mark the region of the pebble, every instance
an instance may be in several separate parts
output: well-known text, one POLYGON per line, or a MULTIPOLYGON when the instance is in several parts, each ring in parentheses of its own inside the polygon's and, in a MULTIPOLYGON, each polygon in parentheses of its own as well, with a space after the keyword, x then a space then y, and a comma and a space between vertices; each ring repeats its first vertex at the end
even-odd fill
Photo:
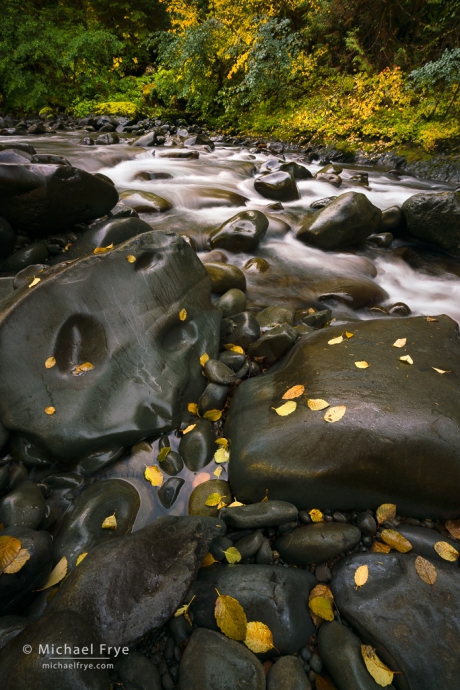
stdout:
POLYGON ((275 526, 297 518, 298 511, 296 507, 288 502, 272 500, 268 500, 263 502, 230 508, 223 508, 220 513, 220 518, 224 520, 229 526, 242 529, 249 528, 261 528, 275 526))

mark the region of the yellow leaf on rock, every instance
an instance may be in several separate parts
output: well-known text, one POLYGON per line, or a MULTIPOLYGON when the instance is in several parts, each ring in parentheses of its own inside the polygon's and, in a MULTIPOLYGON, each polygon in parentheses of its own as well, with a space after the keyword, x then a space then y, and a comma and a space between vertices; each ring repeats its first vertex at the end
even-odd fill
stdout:
POLYGON ((247 627, 247 620, 245 612, 237 600, 227 595, 221 595, 217 592, 218 596, 216 602, 214 612, 216 622, 222 633, 231 639, 240 641, 244 641, 246 637, 247 627))
POLYGON ((400 361, 404 362, 410 365, 414 364, 413 363, 413 361, 410 355, 406 355, 401 357, 400 356, 400 361))
POLYGON ((397 339, 393 344, 393 347, 400 348, 404 347, 406 345, 407 339, 408 338, 399 338, 401 339, 397 339))
POLYGON ((328 585, 322 584, 317 584, 311 591, 309 595, 309 599, 317 597, 327 597, 331 602, 335 601, 331 590, 328 585))
POLYGON ((96 254, 100 254, 105 253, 111 250, 114 246, 114 244, 112 243, 106 247, 98 247, 93 250, 93 253, 96 254))
POLYGON ((200 568, 209 566, 218 561, 213 557, 211 553, 208 552, 201 563, 200 568))
POLYGON ((185 308, 183 308, 179 313, 179 317, 181 321, 185 321, 187 317, 187 312, 185 308))
POLYGON ((22 543, 19 539, 5 535, 0 537, 0 574, 12 563, 19 553, 22 547, 22 543))
POLYGON ((219 464, 223 463, 228 462, 230 455, 229 451, 224 447, 221 447, 215 452, 214 457, 215 462, 219 464))
POLYGON ((222 416, 222 410, 212 409, 213 410, 209 410, 203 414, 203 418, 211 421, 214 422, 218 421, 222 416))
POLYGON ((378 685, 385 687, 391 684, 393 680, 394 674, 379 658, 376 654, 374 648, 368 645, 361 645, 361 651, 364 662, 369 673, 378 685))
POLYGON ((55 366, 56 362, 56 361, 55 357, 49 357, 45 362, 45 368, 48 369, 49 369, 55 366))
POLYGON ((227 506, 229 508, 233 507, 237 507, 246 505, 240 502, 235 499, 232 503, 227 506))
POLYGON ((196 424, 192 424, 188 426, 181 432, 185 435, 194 429, 196 428, 196 424))
POLYGON ((457 520, 447 520, 445 524, 446 529, 447 529, 454 538, 460 539, 460 519, 455 519, 457 520))
POLYGON ((345 334, 347 339, 349 339, 355 336, 354 335, 354 334, 350 332, 346 332, 345 334))
POLYGON ((345 405, 338 406, 332 407, 328 409, 324 416, 324 420, 329 423, 333 423, 339 421, 345 414, 347 409, 345 405))
POLYGON ((219 505, 219 504, 225 496, 218 494, 220 493, 214 492, 209 495, 205 502, 205 505, 210 507, 214 507, 219 505))
POLYGON ((286 391, 282 397, 283 400, 289 400, 300 397, 304 392, 305 390, 305 386, 300 384, 298 385, 292 386, 291 388, 286 391))
POLYGON ((67 559, 64 555, 51 572, 44 586, 39 589, 33 591, 42 591, 51 587, 61 582, 67 573, 68 564, 67 559))
POLYGON ((171 450, 171 448, 166 446, 160 449, 157 459, 160 463, 164 461, 167 457, 169 454, 171 450))
POLYGON ((418 555, 415 561, 415 568, 417 573, 422 580, 426 583, 430 585, 434 585, 437 579, 437 571, 434 565, 429 561, 418 555))
POLYGON ((89 362, 85 362, 80 365, 78 365, 72 370, 72 374, 76 376, 77 375, 87 372, 94 369, 95 368, 93 364, 89 362))
POLYGON ((396 504, 383 504, 378 507, 376 511, 376 515, 377 521, 379 525, 383 522, 393 520, 396 516, 396 512, 397 508, 396 504))
POLYGON ((309 511, 310 519, 311 517, 312 522, 322 522, 324 521, 323 514, 320 510, 316 509, 313 509, 309 511))
POLYGON ((244 642, 245 644, 253 653, 258 654, 264 653, 274 648, 273 637, 271 630, 268 626, 261 622, 249 622, 247 625, 247 630, 244 642))
POLYGON ((363 586, 368 580, 369 574, 368 565, 364 564, 364 565, 358 567, 354 575, 354 580, 356 585, 356 589, 363 586))
POLYGON ((222 552, 225 554, 225 555, 227 562, 231 564, 235 564, 241 561, 242 557, 241 554, 236 547, 232 546, 222 552))
POLYGON ((152 486, 161 486, 163 482, 163 474, 157 466, 147 466, 144 472, 144 476, 146 480, 150 482, 152 486))
POLYGON ((198 414, 198 404, 196 403, 188 403, 187 408, 190 413, 196 415, 198 414))
POLYGON ((19 552, 15 558, 3 571, 6 574, 13 574, 20 571, 24 565, 30 558, 30 553, 26 548, 22 548, 19 552))
POLYGON ((192 625, 188 612, 190 606, 195 598, 196 595, 194 595, 188 604, 185 604, 178 608, 174 614, 174 617, 178 617, 182 615, 184 615, 184 617, 192 625))
POLYGON ((342 343, 344 339, 342 335, 341 336, 334 338, 328 341, 329 346, 330 345, 333 345, 342 343))
POLYGON ((391 551, 391 547, 389 545, 376 541, 374 541, 371 547, 371 552, 376 553, 383 553, 387 554, 391 551))
POLYGON ((208 354, 206 353, 205 353, 201 355, 200 360, 199 360, 202 367, 204 367, 204 366, 209 359, 210 359, 208 354))
POLYGON ((447 542, 443 541, 435 542, 433 549, 437 552, 439 556, 445 560, 452 562, 456 561, 459 558, 460 554, 454 547, 447 542))
POLYGON ((215 439, 215 443, 221 446, 228 447, 228 439, 223 437, 222 437, 215 439))
POLYGON ((273 408, 278 415, 281 416, 287 416, 294 412, 295 411, 297 407, 297 403, 294 401, 290 400, 279 407, 277 408, 273 408))
POLYGON ((37 277, 34 277, 32 281, 28 286, 30 288, 31 288, 35 286, 40 282, 41 282, 41 279, 37 277))
POLYGON ((88 552, 82 552, 77 558, 76 562, 76 566, 78 566, 84 559, 88 554, 88 552))
POLYGON ((105 518, 101 526, 104 529, 117 529, 117 523, 115 513, 114 514, 109 516, 105 518))
POLYGON ((319 411, 325 409, 329 407, 329 403, 326 401, 322 399, 307 399, 307 404, 310 410, 315 411, 319 411))
POLYGON ((365 361, 358 361, 354 363, 357 368, 361 369, 365 369, 369 367, 369 363, 365 361))
POLYGON ((411 544, 405 537, 395 530, 391 529, 384 529, 381 533, 381 539, 389 546, 397 551, 401 553, 405 553, 409 552, 412 548, 411 544))
POLYGON ((225 350, 233 351, 242 354, 244 354, 244 351, 242 347, 229 343, 231 344, 225 344, 224 347, 225 350))
POLYGON ((220 465, 213 473, 217 478, 221 478, 220 477, 223 471, 223 469, 220 465))
POLYGON ((53 406, 49 406, 45 408, 44 407, 44 412, 48 415, 53 415, 56 411, 54 407, 53 406))
POLYGON ((451 370, 444 370, 434 367, 432 367, 433 370, 440 374, 452 373, 451 372, 451 370))
POLYGON ((319 617, 324 620, 330 621, 334 620, 334 615, 331 602, 329 598, 322 596, 316 596, 309 600, 308 604, 310 609, 313 613, 319 617))
POLYGON ((126 257, 129 263, 132 263, 136 262, 136 257, 133 255, 129 255, 126 257))
POLYGON ((438 322, 438 319, 428 316, 426 318, 427 323, 428 322, 438 322))

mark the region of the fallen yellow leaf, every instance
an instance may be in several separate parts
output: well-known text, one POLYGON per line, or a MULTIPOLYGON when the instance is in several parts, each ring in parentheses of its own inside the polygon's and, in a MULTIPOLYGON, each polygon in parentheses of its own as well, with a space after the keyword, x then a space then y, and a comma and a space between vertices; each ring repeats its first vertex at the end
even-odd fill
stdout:
POLYGON ((291 388, 286 391, 282 397, 283 400, 289 400, 300 397, 304 392, 305 390, 305 386, 300 384, 298 385, 292 386, 291 388))
POLYGON ((56 362, 56 359, 53 357, 49 357, 45 362, 45 368, 48 369, 49 369, 55 366, 56 362))
POLYGON ((217 464, 228 462, 230 455, 229 451, 224 447, 220 447, 215 453, 214 455, 214 459, 217 464))
POLYGON ((435 543, 433 548, 438 554, 443 559, 451 562, 455 562, 459 558, 460 554, 453 546, 448 543, 443 541, 440 541, 435 543))
POLYGON ((460 539, 460 519, 455 519, 457 520, 447 520, 445 524, 446 529, 447 529, 454 538, 459 539, 460 539))
POLYGON ((308 603, 310 609, 315 615, 324 620, 330 621, 334 620, 334 615, 330 599, 324 596, 318 596, 310 599, 308 603))
POLYGON ((185 321, 187 317, 187 312, 185 308, 183 308, 179 313, 179 317, 181 321, 185 321))
POLYGON ((222 416, 223 411, 222 410, 212 409, 213 410, 209 410, 203 414, 203 418, 211 421, 214 422, 218 421, 222 416))
POLYGON ((205 353, 201 355, 200 360, 199 360, 202 367, 204 367, 204 366, 209 359, 210 359, 208 354, 206 353, 205 353))
POLYGON ((377 521, 379 525, 383 522, 393 520, 396 516, 396 512, 397 508, 396 504, 383 504, 378 507, 376 511, 376 515, 377 521))
POLYGON ((435 367, 432 367, 433 370, 440 374, 452 373, 451 372, 451 370, 445 370, 439 369, 435 367))
POLYGON ((224 497, 226 496, 220 494, 216 492, 212 492, 208 497, 205 502, 205 505, 211 507, 215 507, 219 505, 224 497))
POLYGON ((246 505, 240 502, 235 499, 232 503, 227 506, 229 508, 233 507, 237 507, 246 505))
POLYGON ((76 562, 76 566, 78 566, 84 559, 88 554, 88 552, 82 552, 77 558, 76 562))
POLYGON ((342 343, 344 339, 342 335, 341 336, 334 338, 328 341, 329 346, 330 345, 333 345, 342 343))
POLYGON ((389 545, 376 541, 374 541, 371 547, 371 552, 376 553, 388 553, 391 551, 391 547, 389 545))
POLYGON ((345 414, 347 409, 345 405, 338 406, 332 407, 328 409, 324 416, 324 420, 329 423, 333 423, 339 421, 345 414))
POLYGON ((49 406, 45 408, 44 407, 44 412, 48 415, 53 415, 56 411, 54 407, 53 406, 49 406))
POLYGON ((221 478, 220 477, 223 471, 223 469, 220 465, 219 467, 217 467, 213 473, 217 478, 221 478))
POLYGON ((218 561, 213 557, 211 553, 208 552, 201 563, 200 568, 209 566, 218 561))
POLYGON ((400 356, 400 361, 404 362, 410 365, 414 364, 413 363, 413 361, 410 355, 400 356))
POLYGON ((369 574, 368 565, 364 564, 364 565, 358 567, 354 575, 354 580, 356 585, 356 589, 363 586, 368 580, 369 574))
POLYGON ((405 553, 409 552, 412 548, 411 544, 405 537, 395 530, 389 529, 384 529, 381 533, 381 539, 388 545, 392 548, 401 553, 405 553))
POLYGON ((192 625, 192 621, 191 620, 188 612, 189 608, 196 596, 195 594, 191 599, 189 603, 184 605, 177 609, 175 613, 174 612, 174 617, 178 617, 184 614, 184 618, 192 625))
POLYGON ((385 687, 391 684, 393 680, 394 674, 379 658, 375 653, 375 649, 368 645, 361 645, 361 653, 367 669, 369 673, 378 685, 385 687))
POLYGON ((438 322, 438 319, 428 316, 426 318, 427 323, 428 322, 438 322))
POLYGON ((147 466, 144 472, 144 476, 146 480, 150 482, 152 486, 161 486, 163 482, 163 474, 157 466, 147 466))
POLYGON ((169 454, 171 450, 171 448, 166 446, 160 449, 157 459, 160 463, 164 461, 167 457, 169 454))
POLYGON ((215 439, 215 443, 221 446, 228 447, 228 439, 223 437, 222 437, 215 439))
POLYGON ((111 250, 114 246, 114 244, 112 243, 106 247, 99 247, 94 249, 93 252, 95 254, 100 254, 105 253, 111 250))
POLYGON ((129 263, 132 263, 136 262, 136 257, 133 255, 129 255, 126 257, 129 263))
POLYGON ((33 591, 42 591, 51 587, 61 582, 67 573, 68 564, 67 559, 64 555, 51 572, 44 586, 39 589, 33 591))
POLYGON ((309 515, 313 523, 314 522, 315 523, 324 521, 323 514, 319 509, 313 509, 309 511, 309 515))
POLYGON ((407 339, 408 338, 399 338, 401 339, 397 339, 393 344, 393 347, 400 348, 404 347, 406 345, 407 339))
POLYGON ((117 529, 117 523, 115 513, 105 518, 101 526, 104 529, 113 529, 113 530, 117 529))
POLYGON ((326 401, 322 399, 307 399, 307 404, 310 410, 315 411, 319 411, 325 409, 329 407, 329 403, 326 401))
POLYGON ((417 573, 422 580, 423 581, 431 586, 434 585, 437 579, 437 571, 434 565, 429 561, 418 555, 415 561, 415 568, 417 573))
POLYGON ((355 336, 354 335, 354 334, 350 332, 346 332, 345 334, 347 339, 349 339, 355 336))
POLYGON ((369 363, 365 361, 358 361, 354 363, 357 368, 361 369, 365 369, 369 367, 369 363))
POLYGON ((216 622, 222 633, 231 639, 240 641, 244 641, 246 637, 247 627, 247 620, 245 612, 237 600, 227 595, 221 595, 217 592, 218 596, 216 602, 214 612, 216 622))
POLYGON ((188 426, 181 432, 185 435, 194 429, 196 428, 196 424, 192 424, 188 426))
POLYGON ((268 626, 261 622, 248 622, 247 627, 246 636, 244 641, 245 645, 254 653, 257 654, 265 653, 274 648, 273 636, 271 631, 268 626))
POLYGON ((30 558, 30 553, 26 548, 22 548, 19 552, 15 558, 3 571, 3 573, 8 574, 13 574, 20 571, 25 564, 30 558))
POLYGON ((237 345, 231 344, 225 344, 224 347, 225 350, 233 351, 242 354, 244 354, 244 352, 243 348, 237 345))
POLYGON ((78 365, 72 370, 72 374, 76 376, 83 373, 93 370, 95 368, 93 364, 89 362, 85 362, 80 365, 78 365))
POLYGON ((4 572, 7 567, 11 564, 20 552, 22 547, 22 543, 19 539, 5 535, 0 537, 0 574, 4 572))
POLYGON ((188 403, 188 404, 187 408, 190 413, 196 415, 198 414, 198 404, 196 403, 188 403))
POLYGON ((228 563, 233 564, 240 562, 242 557, 240 552, 239 551, 236 547, 232 546, 222 552, 225 554, 226 559, 228 563))
MULTIPOLYGON (((309 595, 309 601, 315 598, 320 597, 324 597, 330 601, 331 603, 334 602, 334 598, 332 592, 328 586, 324 584, 317 584, 311 591, 309 595)), ((310 609, 310 614, 314 624, 317 628, 321 625, 324 619, 317 615, 310 609)))
POLYGON ((31 288, 35 286, 40 282, 41 282, 41 279, 37 277, 34 277, 32 281, 28 286, 30 288, 31 288))
POLYGON ((273 408, 278 415, 281 416, 287 416, 294 412, 296 410, 297 404, 295 401, 290 400, 279 407, 277 408, 273 408))

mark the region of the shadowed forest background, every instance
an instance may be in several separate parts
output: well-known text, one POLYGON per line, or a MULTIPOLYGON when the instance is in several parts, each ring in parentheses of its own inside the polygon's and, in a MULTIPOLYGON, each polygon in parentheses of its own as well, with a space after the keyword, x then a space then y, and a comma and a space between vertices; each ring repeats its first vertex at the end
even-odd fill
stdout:
POLYGON ((233 133, 248 133, 309 140, 342 141, 344 146, 371 143, 418 144, 428 151, 454 150, 460 142, 460 0, 239 0, 131 0, 4 0, 0 28, 0 112, 36 114, 47 108, 80 116, 93 112, 133 117, 139 114, 173 117, 180 113, 233 133))

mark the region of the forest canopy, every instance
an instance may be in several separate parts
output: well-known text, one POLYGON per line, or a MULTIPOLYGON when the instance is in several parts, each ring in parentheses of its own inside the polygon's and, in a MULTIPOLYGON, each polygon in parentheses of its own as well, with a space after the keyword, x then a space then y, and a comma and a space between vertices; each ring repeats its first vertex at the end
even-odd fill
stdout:
POLYGON ((460 137, 459 121, 460 81, 460 0, 245 0, 88 0, 4 0, 0 33, 0 111, 32 114, 46 108, 82 116, 104 105, 115 114, 184 112, 222 129, 303 137, 341 138, 351 143, 364 138, 419 143, 429 148, 460 137))

